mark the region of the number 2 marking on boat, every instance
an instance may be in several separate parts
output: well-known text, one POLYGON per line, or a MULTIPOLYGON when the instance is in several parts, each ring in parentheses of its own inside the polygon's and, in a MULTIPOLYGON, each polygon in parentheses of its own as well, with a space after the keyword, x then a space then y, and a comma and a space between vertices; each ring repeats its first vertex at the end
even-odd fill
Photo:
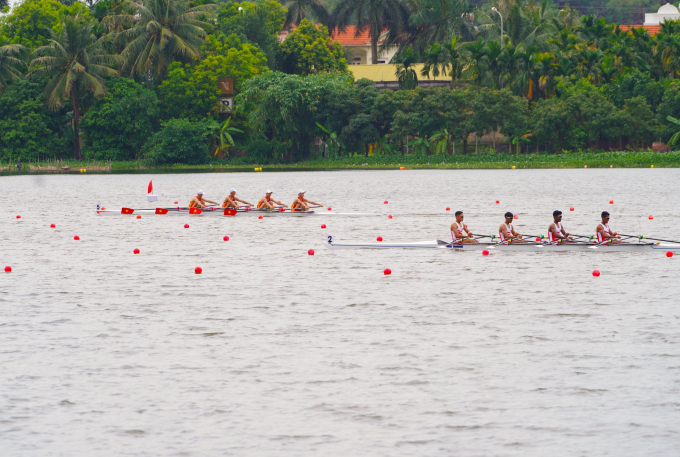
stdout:
POLYGON ((326 237, 327 241, 328 244, 332 244, 333 242, 333 236, 331 235, 329 235, 326 237))

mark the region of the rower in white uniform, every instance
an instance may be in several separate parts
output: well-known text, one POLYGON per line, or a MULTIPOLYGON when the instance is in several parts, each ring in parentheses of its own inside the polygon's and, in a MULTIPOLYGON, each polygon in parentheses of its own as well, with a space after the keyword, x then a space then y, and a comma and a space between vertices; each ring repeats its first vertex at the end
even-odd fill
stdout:
POLYGON ((602 222, 596 227, 597 244, 623 244, 624 242, 620 239, 621 237, 618 233, 613 231, 609 226, 608 223, 610 219, 610 214, 606 211, 601 213, 602 222))
POLYGON ((553 213, 553 217, 554 221, 548 228, 548 242, 551 244, 570 243, 574 243, 573 238, 571 234, 566 232, 562 224, 562 212, 556 209, 553 213))
POLYGON ((456 220, 452 223, 450 227, 452 239, 454 244, 465 243, 477 243, 480 241, 473 239, 473 235, 469 230, 467 225, 463 223, 464 215, 462 211, 456 211, 455 216, 456 220))
POLYGON ((499 237, 502 244, 509 244, 510 242, 517 243, 525 243, 526 241, 522 239, 522 235, 515 231, 512 223, 514 216, 512 212, 506 212, 504 216, 506 220, 499 226, 499 237))

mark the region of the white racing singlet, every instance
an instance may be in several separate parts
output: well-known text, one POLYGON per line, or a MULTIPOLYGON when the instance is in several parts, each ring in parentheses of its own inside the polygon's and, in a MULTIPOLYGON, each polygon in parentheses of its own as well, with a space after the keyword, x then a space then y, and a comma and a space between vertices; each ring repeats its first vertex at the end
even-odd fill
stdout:
MULTIPOLYGON (((509 240, 505 238, 505 237, 500 229, 499 232, 499 237, 501 241, 501 243, 507 244, 509 240)), ((512 234, 513 228, 512 223, 510 224, 503 223, 503 225, 505 225, 507 233, 510 234, 512 234)))
MULTIPOLYGON (((604 236, 603 238, 601 234, 598 230, 597 235, 597 240, 598 244, 602 244, 610 242, 609 241, 609 239, 605 239, 604 236)), ((609 224, 601 224, 603 227, 603 229, 607 234, 612 235, 612 231, 608 225, 609 224)))
MULTIPOLYGON (((556 244, 560 242, 560 239, 555 237, 552 231, 548 230, 548 241, 553 244, 556 244)), ((555 222, 555 226, 557 231, 561 234, 563 229, 562 224, 559 222, 555 222)))
POLYGON ((458 234, 462 235, 464 230, 467 226, 464 224, 458 224, 460 223, 454 221, 454 224, 456 224, 456 229, 451 231, 452 239, 454 243, 459 243, 463 241, 463 240, 458 238, 458 234))

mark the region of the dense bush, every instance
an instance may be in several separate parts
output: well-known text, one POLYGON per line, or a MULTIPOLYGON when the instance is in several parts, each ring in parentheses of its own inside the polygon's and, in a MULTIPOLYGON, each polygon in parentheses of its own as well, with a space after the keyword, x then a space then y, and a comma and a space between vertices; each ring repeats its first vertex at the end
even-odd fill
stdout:
POLYGON ((200 122, 193 123, 186 119, 171 119, 163 124, 162 129, 155 134, 146 145, 146 157, 151 159, 156 164, 167 164, 180 163, 194 165, 205 163, 208 157, 208 143, 206 137, 206 129, 204 123, 200 122))
POLYGON ((152 135, 159 124, 157 120, 160 114, 159 104, 155 92, 149 90, 127 78, 118 78, 107 81, 107 95, 103 98, 95 99, 91 108, 82 119, 81 128, 85 131, 83 152, 86 158, 120 160, 133 160, 137 158, 143 146, 152 135))

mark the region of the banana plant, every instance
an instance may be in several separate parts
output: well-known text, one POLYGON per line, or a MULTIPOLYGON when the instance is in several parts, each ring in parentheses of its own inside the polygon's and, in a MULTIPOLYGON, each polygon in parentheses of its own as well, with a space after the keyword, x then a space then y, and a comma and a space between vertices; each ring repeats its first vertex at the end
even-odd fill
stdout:
MULTIPOLYGON (((667 146, 670 147, 674 146, 680 137, 680 130, 673 135, 669 141, 668 140, 667 146)), ((680 120, 677 119, 671 116, 667 116, 667 120, 679 126, 680 126, 680 120)))
POLYGON ((416 155, 425 155, 427 150, 433 145, 426 137, 422 138, 417 138, 411 141, 407 146, 412 147, 416 155))
POLYGON ((324 150, 328 151, 328 158, 337 158, 341 145, 336 132, 332 132, 328 129, 317 122, 316 124, 318 128, 328 135, 328 138, 322 142, 321 151, 322 153, 324 150))
POLYGON ((229 156, 228 148, 236 145, 231 135, 231 134, 238 133, 245 133, 241 130, 230 126, 231 116, 225 122, 221 128, 220 133, 220 144, 213 155, 217 156, 220 152, 226 153, 227 157, 229 156))
POLYGON ((528 143, 531 141, 527 138, 533 134, 528 131, 530 130, 526 126, 517 131, 515 135, 511 135, 507 137, 504 141, 509 142, 513 145, 516 145, 516 149, 518 156, 520 153, 520 147, 522 143, 528 143))
POLYGON ((379 154, 384 156, 393 154, 395 150, 395 145, 388 143, 388 135, 382 137, 377 141, 376 146, 373 152, 375 154, 379 154))
POLYGON ((434 133, 429 139, 436 142, 436 146, 435 148, 436 154, 446 154, 448 150, 448 146, 450 135, 448 129, 442 129, 442 130, 434 133))

